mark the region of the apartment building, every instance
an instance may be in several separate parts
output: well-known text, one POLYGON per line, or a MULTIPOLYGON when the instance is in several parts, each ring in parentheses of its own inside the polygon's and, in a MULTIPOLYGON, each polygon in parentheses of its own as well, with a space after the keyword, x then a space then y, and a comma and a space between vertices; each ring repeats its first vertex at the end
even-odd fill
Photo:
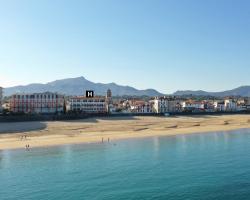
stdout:
POLYGON ((203 102, 191 101, 185 101, 187 102, 183 102, 182 105, 183 109, 186 110, 205 110, 205 104, 203 102))
POLYGON ((213 105, 214 105, 214 110, 218 112, 225 111, 225 105, 224 101, 215 101, 213 105))
POLYGON ((224 101, 225 111, 237 111, 237 102, 235 100, 231 99, 227 99, 225 100, 224 101))
POLYGON ((64 96, 62 95, 57 94, 57 93, 46 92, 44 93, 23 94, 16 94, 12 95, 9 103, 10 111, 16 113, 30 113, 45 114, 63 112, 64 108, 64 96))
POLYGON ((130 107, 130 111, 133 113, 153 113, 153 107, 152 103, 143 101, 135 101, 130 107))
POLYGON ((173 97, 167 97, 163 96, 165 97, 157 97, 152 101, 153 103, 153 108, 154 112, 159 113, 178 112, 180 112, 182 108, 181 104, 182 102, 182 101, 173 97))

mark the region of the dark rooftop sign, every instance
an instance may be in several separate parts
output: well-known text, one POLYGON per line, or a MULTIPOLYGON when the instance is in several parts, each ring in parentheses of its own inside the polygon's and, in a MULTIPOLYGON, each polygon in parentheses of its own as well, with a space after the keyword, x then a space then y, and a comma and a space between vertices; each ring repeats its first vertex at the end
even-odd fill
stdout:
POLYGON ((86 90, 86 97, 89 98, 93 98, 94 96, 94 91, 92 90, 86 90))

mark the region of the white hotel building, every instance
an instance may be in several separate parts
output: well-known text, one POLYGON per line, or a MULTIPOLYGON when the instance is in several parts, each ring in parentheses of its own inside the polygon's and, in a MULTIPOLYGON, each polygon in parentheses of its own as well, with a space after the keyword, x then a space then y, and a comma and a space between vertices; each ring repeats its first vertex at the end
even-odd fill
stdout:
POLYGON ((81 96, 71 97, 68 102, 67 107, 67 111, 71 111, 76 112, 90 114, 105 114, 111 112, 112 112, 112 105, 113 107, 112 98, 112 93, 110 89, 108 89, 106 94, 106 98, 105 96, 95 96, 95 98, 93 93, 93 97, 89 97, 81 96))
POLYGON ((79 96, 77 97, 73 97, 69 99, 67 110, 84 113, 88 113, 101 114, 107 113, 108 111, 106 100, 106 98, 104 97, 96 97, 88 98, 83 96, 79 96))
POLYGON ((46 92, 44 93, 23 94, 15 94, 11 96, 10 103, 10 111, 16 113, 39 113, 44 114, 63 112, 64 108, 64 96, 62 95, 57 94, 57 93, 46 92))

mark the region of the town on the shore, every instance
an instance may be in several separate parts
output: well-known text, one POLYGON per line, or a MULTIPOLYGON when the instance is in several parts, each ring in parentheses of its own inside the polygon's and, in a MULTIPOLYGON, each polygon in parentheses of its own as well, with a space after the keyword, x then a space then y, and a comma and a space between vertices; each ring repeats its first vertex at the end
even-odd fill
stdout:
POLYGON ((64 115, 69 113, 90 115, 92 114, 99 115, 108 114, 113 115, 118 114, 122 115, 131 114, 163 114, 168 115, 168 114, 205 113, 227 113, 250 112, 250 97, 224 97, 220 98, 216 97, 199 97, 199 98, 192 96, 170 96, 148 97, 131 97, 127 96, 123 97, 112 97, 112 91, 108 89, 105 96, 95 96, 94 91, 83 91, 83 96, 66 96, 61 94, 49 92, 39 93, 32 93, 28 94, 20 93, 14 94, 8 97, 3 97, 3 88, 0 86, 0 112, 3 116, 20 114, 24 115, 35 114, 45 114, 64 115))

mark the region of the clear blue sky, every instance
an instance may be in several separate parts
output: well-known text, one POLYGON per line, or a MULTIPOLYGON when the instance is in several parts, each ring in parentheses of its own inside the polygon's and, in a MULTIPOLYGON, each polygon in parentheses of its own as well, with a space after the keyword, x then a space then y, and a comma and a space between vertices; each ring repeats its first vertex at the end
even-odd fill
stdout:
POLYGON ((92 81, 105 83, 114 82, 125 85, 130 85, 141 89, 154 88, 162 92, 169 93, 182 89, 217 91, 233 88, 242 85, 250 85, 250 1, 246 0, 164 0, 160 1, 154 0, 78 0, 28 0, 0 0, 0 85, 7 87, 12 85, 39 82, 44 83, 57 79, 82 76, 92 81))

